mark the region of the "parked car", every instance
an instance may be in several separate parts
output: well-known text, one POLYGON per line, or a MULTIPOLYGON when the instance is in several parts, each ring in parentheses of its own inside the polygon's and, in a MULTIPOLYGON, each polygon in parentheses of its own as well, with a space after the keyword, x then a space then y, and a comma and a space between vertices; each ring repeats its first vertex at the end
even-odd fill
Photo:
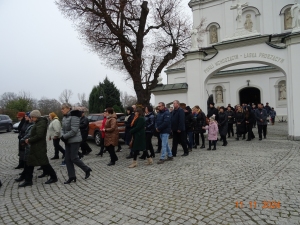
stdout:
MULTIPOLYGON (((105 116, 101 113, 97 114, 89 114, 87 118, 88 118, 89 122, 89 137, 94 139, 96 145, 100 146, 100 141, 101 135, 100 131, 104 117, 105 116)), ((118 126, 119 132, 119 137, 120 139, 124 139, 125 133, 125 124, 124 119, 125 121, 125 117, 124 113, 116 113, 117 117, 118 126)))
POLYGON ((13 124, 13 132, 15 133, 19 133, 18 127, 20 123, 20 121, 13 124))
POLYGON ((7 115, 4 115, 0 114, 0 131, 2 131, 11 132, 13 128, 12 122, 11 118, 7 115))

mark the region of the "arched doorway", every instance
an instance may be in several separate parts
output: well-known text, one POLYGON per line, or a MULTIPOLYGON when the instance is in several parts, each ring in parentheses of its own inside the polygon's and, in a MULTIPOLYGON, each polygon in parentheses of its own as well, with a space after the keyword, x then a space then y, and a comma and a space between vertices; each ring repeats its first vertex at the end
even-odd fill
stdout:
POLYGON ((239 92, 240 104, 247 103, 245 104, 250 104, 254 103, 256 105, 261 102, 261 94, 259 89, 254 87, 248 87, 241 89, 239 92))

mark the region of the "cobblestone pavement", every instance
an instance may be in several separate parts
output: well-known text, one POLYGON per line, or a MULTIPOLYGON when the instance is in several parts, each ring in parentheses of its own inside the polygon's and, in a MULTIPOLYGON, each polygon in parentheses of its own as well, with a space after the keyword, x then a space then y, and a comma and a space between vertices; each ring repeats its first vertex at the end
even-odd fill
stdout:
MULTIPOLYGON (((154 165, 146 166, 145 161, 139 160, 139 167, 132 169, 127 168, 131 161, 125 158, 128 153, 127 147, 123 146, 123 152, 118 153, 119 159, 115 166, 109 167, 105 165, 109 162, 109 156, 106 152, 102 158, 94 156, 100 149, 91 142, 89 142, 94 151, 83 159, 86 164, 92 168, 91 178, 84 180, 84 173, 77 167, 77 182, 70 185, 62 184, 67 178, 67 172, 65 167, 60 167, 61 160, 50 160, 57 173, 59 182, 49 185, 44 184, 47 178, 36 178, 42 172, 35 170, 32 187, 18 188, 18 183, 13 182, 21 171, 13 169, 17 163, 17 134, 11 133, 0 133, 0 175, 3 185, 0 189, 0 224, 129 224, 187 224, 281 224, 300 224, 300 167, 299 163, 300 155, 298 142, 287 141, 287 124, 278 124, 267 128, 269 132, 267 139, 259 142, 257 137, 253 142, 237 141, 230 137, 228 146, 223 147, 218 142, 217 151, 210 151, 194 149, 188 157, 177 157, 171 162, 166 162, 161 165, 155 164, 160 157, 156 156, 154 165), (263 209, 264 201, 273 201, 280 202, 280 206, 272 204, 263 209)), ((48 143, 48 156, 53 157, 52 142, 48 143)), ((253 129, 256 136, 258 129, 253 129)), ((179 149, 179 156, 183 150, 179 149)))

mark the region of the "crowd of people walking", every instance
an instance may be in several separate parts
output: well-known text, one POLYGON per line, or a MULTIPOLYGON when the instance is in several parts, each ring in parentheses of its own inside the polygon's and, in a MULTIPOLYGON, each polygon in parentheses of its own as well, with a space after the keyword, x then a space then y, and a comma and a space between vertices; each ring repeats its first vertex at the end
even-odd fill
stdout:
MULTIPOLYGON (((173 161, 177 154, 178 144, 182 146, 183 152, 182 156, 188 156, 192 149, 204 149, 206 145, 205 135, 207 132, 208 146, 207 150, 217 150, 218 141, 222 142, 223 148, 229 144, 228 139, 235 137, 236 141, 243 140, 250 141, 255 138, 253 130, 257 125, 259 141, 267 137, 267 126, 269 122, 274 126, 276 113, 267 103, 265 107, 261 102, 258 106, 244 104, 233 107, 229 104, 227 108, 221 107, 216 108, 214 103, 210 104, 206 116, 202 109, 197 105, 192 108, 175 100, 172 108, 167 108, 164 102, 160 102, 155 109, 149 105, 143 109, 134 105, 127 108, 127 115, 125 119, 125 135, 124 140, 129 149, 129 155, 125 157, 134 161, 127 167, 132 168, 139 166, 137 158, 142 152, 140 159, 147 160, 145 165, 152 165, 154 157, 160 153, 158 164, 162 164, 167 161, 173 161), (155 152, 152 141, 153 136, 157 137, 158 143, 158 148, 155 152), (169 144, 169 139, 172 139, 172 148, 169 144), (234 131, 234 123, 236 128, 234 131)), ((46 117, 42 117, 38 109, 27 113, 19 112, 17 116, 20 121, 18 140, 18 152, 19 160, 18 165, 15 169, 23 168, 19 178, 15 179, 16 182, 22 182, 19 187, 32 186, 32 182, 34 167, 39 165, 42 172, 39 178, 51 176, 44 184, 50 184, 58 181, 56 174, 49 162, 47 155, 47 139, 53 142, 54 150, 54 155, 51 160, 59 159, 59 153, 62 153, 62 165, 66 165, 68 177, 64 184, 76 183, 75 165, 85 172, 85 179, 89 178, 92 169, 82 161, 83 155, 88 155, 92 150, 87 142, 89 123, 83 112, 72 108, 71 104, 65 103, 60 106, 63 116, 62 122, 53 111, 49 115, 49 123, 46 117), (60 139, 64 144, 64 148, 60 143, 60 139), (81 147, 82 153, 78 152, 81 147)), ((100 152, 96 155, 102 157, 104 152, 108 152, 110 156, 110 162, 106 165, 113 166, 119 160, 115 150, 116 146, 120 152, 119 133, 116 114, 112 108, 108 108, 103 112, 104 117, 100 131, 100 152)))

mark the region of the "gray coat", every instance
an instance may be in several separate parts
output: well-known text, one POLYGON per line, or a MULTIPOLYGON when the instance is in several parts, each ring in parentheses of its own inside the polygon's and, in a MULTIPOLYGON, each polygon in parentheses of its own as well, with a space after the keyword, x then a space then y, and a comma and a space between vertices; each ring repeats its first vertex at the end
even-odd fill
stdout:
POLYGON ((68 143, 79 143, 83 140, 82 139, 80 131, 80 122, 81 112, 77 110, 72 110, 68 112, 68 114, 63 117, 62 122, 62 129, 61 136, 63 136, 65 140, 66 139, 68 143))
POLYGON ((33 123, 29 123, 27 128, 25 132, 25 134, 21 140, 20 140, 22 145, 25 145, 25 148, 24 161, 27 161, 28 156, 30 152, 30 146, 29 144, 25 144, 25 140, 29 138, 31 134, 31 128, 32 128, 34 124, 33 123))

